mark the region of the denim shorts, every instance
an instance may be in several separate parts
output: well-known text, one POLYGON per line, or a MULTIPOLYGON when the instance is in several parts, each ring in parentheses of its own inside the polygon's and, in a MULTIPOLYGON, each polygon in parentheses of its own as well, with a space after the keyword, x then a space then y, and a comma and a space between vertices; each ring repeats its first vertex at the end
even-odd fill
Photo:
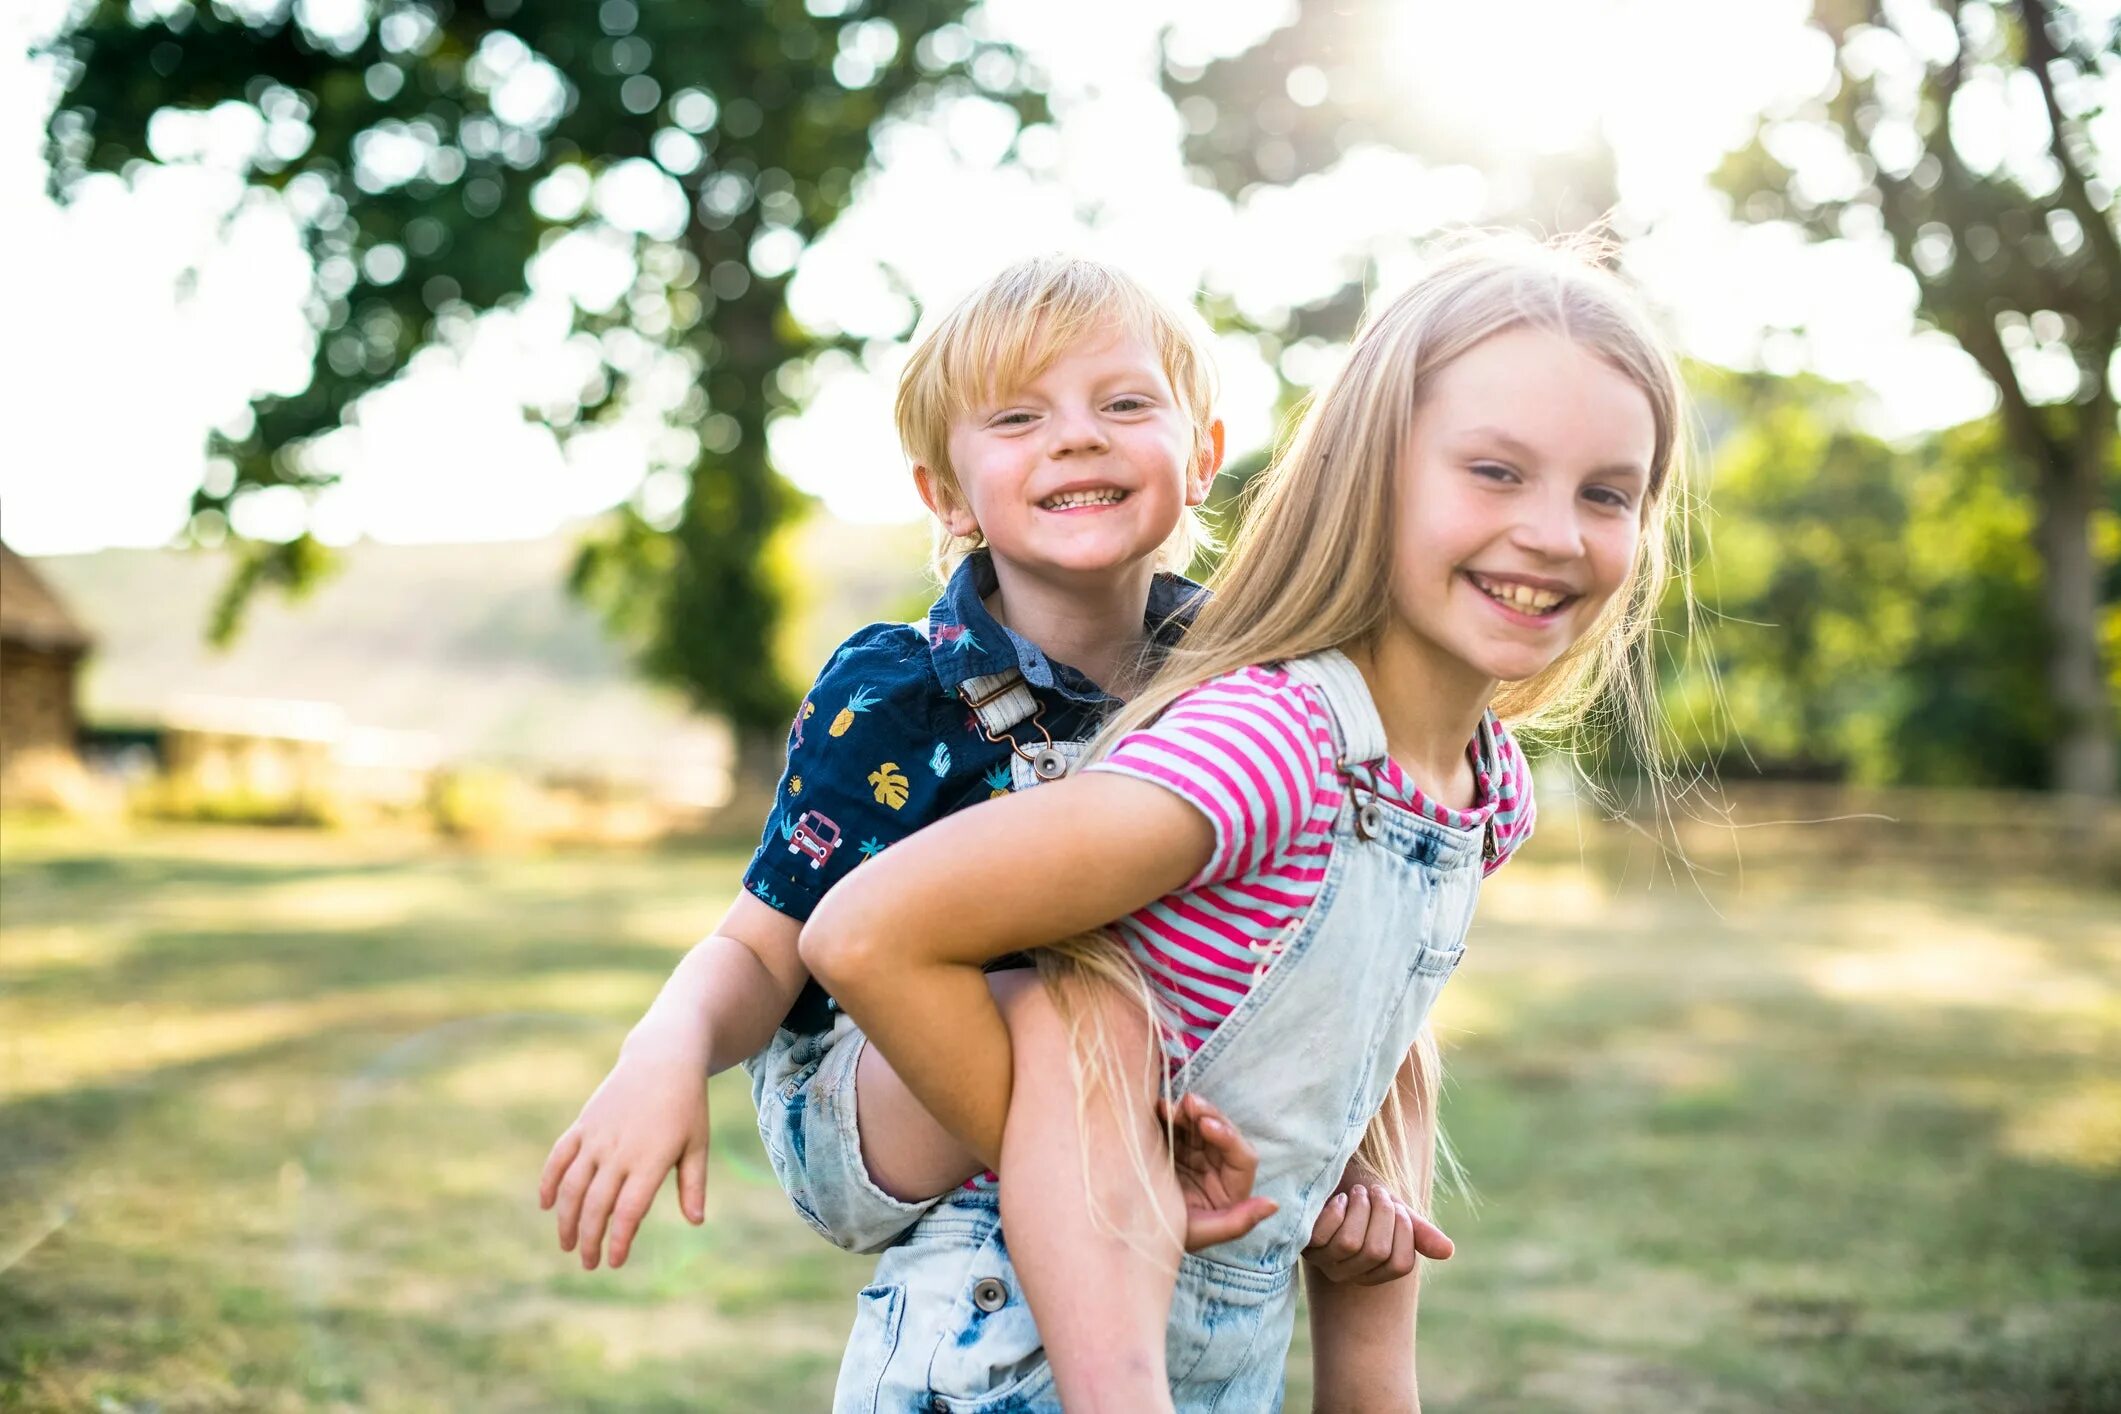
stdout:
POLYGON ((747 1062, 761 1138, 776 1176, 803 1220, 828 1240, 847 1251, 872 1252, 885 1248, 940 1200, 902 1201, 881 1190, 871 1179, 862 1156, 856 1104, 856 1073, 866 1038, 843 1013, 829 1030, 807 1034, 780 1028, 764 1051, 747 1062))

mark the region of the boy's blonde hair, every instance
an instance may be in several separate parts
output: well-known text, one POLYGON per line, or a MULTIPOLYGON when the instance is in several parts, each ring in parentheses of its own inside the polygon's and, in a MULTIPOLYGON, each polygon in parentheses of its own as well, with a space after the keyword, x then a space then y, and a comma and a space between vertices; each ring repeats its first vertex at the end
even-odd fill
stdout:
MULTIPOLYGON (((960 301, 916 347, 901 376, 894 413, 902 445, 911 462, 931 470, 940 494, 959 506, 966 501, 948 450, 950 426, 981 402, 1033 381, 1069 349, 1102 330, 1117 328, 1137 334, 1154 350, 1192 430, 1189 466, 1206 448, 1216 389, 1205 327, 1196 313, 1169 305, 1128 274, 1108 264, 1080 256, 1048 254, 1011 264, 960 301)), ((1214 547, 1213 535, 1199 507, 1188 507, 1158 553, 1157 568, 1183 573, 1201 551, 1214 547)), ((985 544, 983 536, 954 537, 938 522, 931 562, 939 577, 946 578, 967 553, 985 544)))
MULTIPOLYGON (((1687 580, 1687 405, 1675 362, 1635 297, 1604 265, 1610 246, 1581 239, 1545 247, 1525 237, 1488 236, 1450 250, 1407 291, 1369 310, 1339 374, 1305 411, 1292 440, 1249 490, 1250 510, 1213 581, 1216 591, 1148 686, 1115 714, 1084 759, 1100 759, 1126 733, 1151 723, 1184 692, 1242 667, 1375 642, 1389 623, 1399 463, 1431 379, 1486 339, 1523 326, 1551 331, 1606 361, 1642 389, 1653 415, 1655 439, 1636 555, 1627 580, 1591 627, 1544 672, 1499 688, 1491 706, 1515 730, 1561 741, 1607 704, 1654 785, 1669 779, 1653 706, 1656 670, 1648 638, 1669 584, 1687 580)), ((1153 1007, 1153 993, 1124 951, 1105 935, 1093 933, 1041 952, 1041 964, 1074 1036, 1079 1100, 1100 1088, 1122 1099, 1139 1080, 1141 1060, 1116 1056, 1085 986, 1116 987, 1141 1005, 1153 1007)), ((1395 1086, 1356 1155, 1402 1197, 1427 1209, 1431 1172, 1424 1155, 1409 1159, 1406 1140, 1422 1107, 1433 1117, 1440 1063, 1426 1030, 1416 1059, 1421 1074, 1411 1097, 1395 1086)))

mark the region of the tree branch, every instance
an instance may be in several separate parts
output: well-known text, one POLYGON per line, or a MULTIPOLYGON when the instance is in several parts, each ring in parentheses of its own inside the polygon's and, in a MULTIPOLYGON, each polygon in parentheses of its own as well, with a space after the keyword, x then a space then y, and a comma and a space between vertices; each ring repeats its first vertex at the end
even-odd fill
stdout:
POLYGON ((2065 119, 2058 103, 2050 66, 2061 57, 2046 26, 2051 14, 2047 0, 2019 0, 2021 24, 2024 28, 2028 67, 2035 77, 2042 94, 2051 127, 2050 152, 2061 168, 2066 203, 2083 227, 2086 241, 2095 249, 2106 270, 2110 289, 2121 290, 2121 241, 2105 213, 2099 211, 2090 198, 2087 175, 2078 167, 2066 138, 2065 119))

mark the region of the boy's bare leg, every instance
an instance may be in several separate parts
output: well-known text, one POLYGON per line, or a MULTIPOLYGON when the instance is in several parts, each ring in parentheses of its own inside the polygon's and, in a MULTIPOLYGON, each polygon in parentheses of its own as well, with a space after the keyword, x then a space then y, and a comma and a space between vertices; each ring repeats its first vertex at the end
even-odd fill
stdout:
POLYGON ((1076 1410, 1169 1411, 1172 1407, 1165 1360, 1165 1338, 1187 1212, 1154 1109, 1159 1052, 1140 1008, 1109 988, 1092 989, 1121 1056, 1142 1058, 1133 1092, 1119 1097, 1100 1092, 1079 1106, 1067 1030, 1046 989, 1032 986, 1003 1003, 1015 1060, 1015 1082, 1004 1139, 1003 1220, 1017 1274, 1031 1305, 1065 1408, 1076 1410))
MULTIPOLYGON (((856 1067, 856 1106, 863 1161, 874 1184, 901 1202, 919 1202, 948 1192, 985 1170, 983 1164, 969 1148, 946 1131, 913 1095, 877 1048, 866 1043, 856 1067)), ((1036 969, 1024 968, 990 974, 988 984, 1007 1017, 1013 1000, 1027 989, 1038 991, 1036 969)))

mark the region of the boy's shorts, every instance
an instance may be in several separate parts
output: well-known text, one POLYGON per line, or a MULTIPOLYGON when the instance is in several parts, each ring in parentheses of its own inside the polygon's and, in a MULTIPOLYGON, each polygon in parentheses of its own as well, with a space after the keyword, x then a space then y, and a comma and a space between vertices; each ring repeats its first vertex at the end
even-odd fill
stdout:
POLYGON ((863 1159, 857 1121, 856 1072, 866 1038, 842 1012, 829 1030, 807 1034, 780 1028, 766 1048, 747 1063, 760 1133, 774 1172, 800 1215, 827 1240, 850 1252, 875 1252, 886 1248, 941 1199, 904 1202, 881 1190, 870 1177, 863 1159))

